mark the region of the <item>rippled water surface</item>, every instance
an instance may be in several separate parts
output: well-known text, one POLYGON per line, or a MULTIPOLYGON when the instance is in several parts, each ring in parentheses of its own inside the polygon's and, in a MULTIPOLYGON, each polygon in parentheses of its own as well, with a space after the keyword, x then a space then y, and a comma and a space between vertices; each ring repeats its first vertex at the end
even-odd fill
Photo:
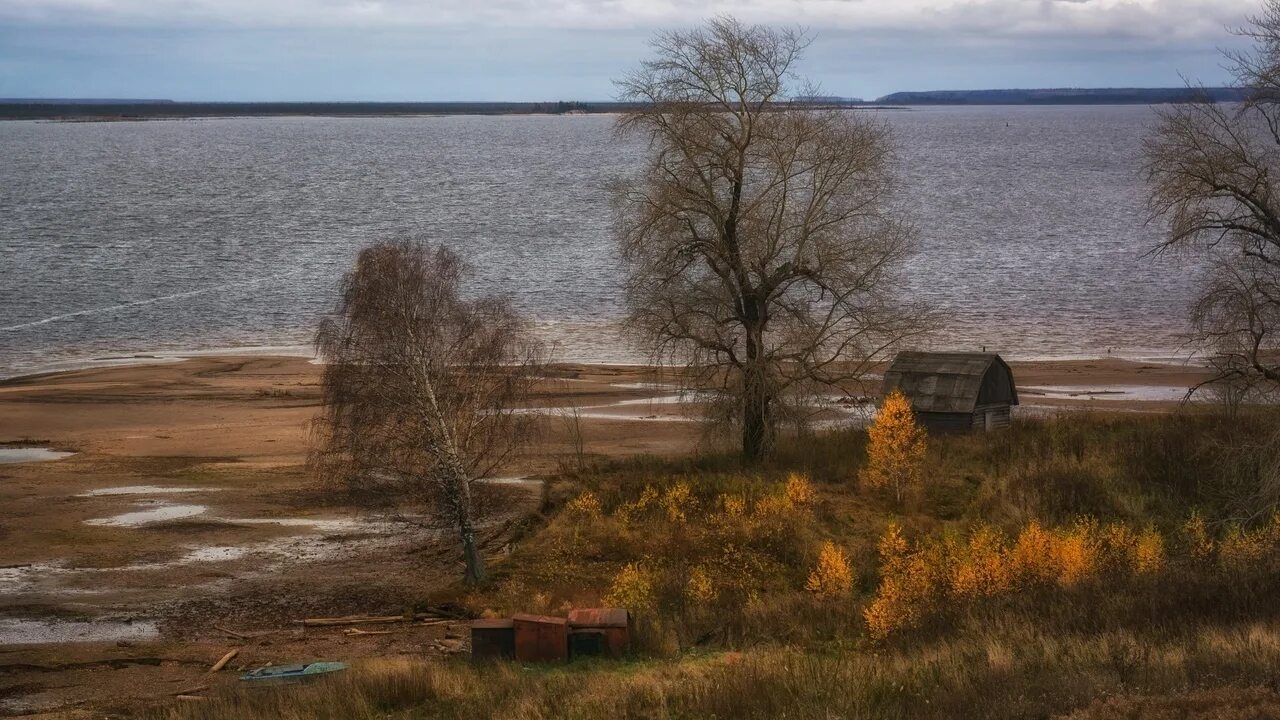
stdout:
MULTIPOLYGON (((223 119, 127 123, 0 122, 0 377, 119 354, 210 348, 306 344, 318 315, 331 305, 336 281, 360 245, 379 238, 416 234, 451 244, 473 263, 478 288, 507 291, 534 317, 565 359, 612 361, 639 358, 613 331, 621 312, 617 263, 609 232, 607 181, 638 166, 639 147, 613 139, 610 116, 223 119)), ((925 108, 881 114, 900 139, 904 197, 919 225, 922 250, 909 267, 909 289, 952 312, 937 346, 996 349, 1016 357, 1176 354, 1196 270, 1143 257, 1157 233, 1143 224, 1139 144, 1153 113, 1147 107, 925 108)))

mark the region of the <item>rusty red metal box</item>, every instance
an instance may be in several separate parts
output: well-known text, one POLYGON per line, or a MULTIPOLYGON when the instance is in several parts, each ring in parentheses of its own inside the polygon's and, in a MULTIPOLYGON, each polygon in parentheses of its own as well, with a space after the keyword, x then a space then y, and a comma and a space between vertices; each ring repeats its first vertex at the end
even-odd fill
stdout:
POLYGON ((478 619, 471 622, 471 650, 473 659, 509 659, 514 657, 515 651, 514 630, 513 621, 509 619, 478 619))
POLYGON ((515 658, 520 661, 535 662, 562 662, 568 659, 568 623, 566 619, 557 617, 521 614, 513 616, 515 658))
POLYGON ((621 608, 585 608, 570 611, 568 622, 571 632, 582 633, 600 633, 604 635, 603 652, 611 657, 622 657, 630 648, 631 620, 629 611, 621 608))

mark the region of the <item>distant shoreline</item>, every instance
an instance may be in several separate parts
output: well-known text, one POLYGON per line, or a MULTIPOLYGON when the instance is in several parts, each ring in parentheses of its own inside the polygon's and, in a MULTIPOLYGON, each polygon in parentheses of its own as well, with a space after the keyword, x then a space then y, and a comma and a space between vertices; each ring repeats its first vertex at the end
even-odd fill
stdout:
MULTIPOLYGON (((0 120, 79 123, 98 122, 139 122, 167 120, 301 117, 350 118, 399 118, 465 116, 549 116, 606 115, 624 112, 635 106, 623 103, 182 103, 170 102, 113 104, 105 103, 42 103, 32 102, 8 103, 0 100, 0 120)), ((867 103, 814 106, 867 111, 906 111, 906 106, 867 103)))
MULTIPOLYGON (((162 350, 112 353, 77 359, 56 360, 42 366, 19 369, 0 369, 0 385, 89 370, 102 370, 152 365, 165 365, 198 359, 238 357, 293 358, 316 364, 321 364, 310 344, 291 345, 225 346, 200 349, 162 350)), ((1082 354, 1066 355, 1025 356, 1015 353, 1002 353, 1012 363, 1023 365, 1047 365, 1085 368, 1098 363, 1144 364, 1165 367, 1179 367, 1198 373, 1206 367, 1197 357, 1173 353, 1159 354, 1142 353, 1101 355, 1082 354)), ((547 363, 551 366, 578 366, 598 368, 643 368, 654 367, 651 363, 618 357, 610 360, 587 360, 572 358, 554 358, 547 363)))
MULTIPOLYGON (((182 102, 169 100, 0 98, 0 120, 40 120, 70 122, 118 122, 204 118, 269 117, 333 117, 337 118, 422 117, 466 115, 576 115, 620 113, 640 106, 636 103, 598 101, 504 102, 500 101, 426 102, 182 102)), ((1238 88, 1214 87, 1187 87, 1179 88, 1086 88, 918 91, 896 92, 871 101, 849 98, 798 98, 787 102, 809 107, 880 111, 905 111, 917 106, 963 106, 1152 105, 1198 101, 1235 102, 1244 99, 1244 91, 1238 88)))

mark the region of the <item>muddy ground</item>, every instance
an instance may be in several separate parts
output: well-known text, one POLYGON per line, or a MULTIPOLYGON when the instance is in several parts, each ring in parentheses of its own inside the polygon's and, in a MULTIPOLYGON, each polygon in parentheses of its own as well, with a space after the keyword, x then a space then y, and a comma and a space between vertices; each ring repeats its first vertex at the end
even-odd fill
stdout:
MULTIPOLYGON (((394 614, 460 575, 460 557, 451 538, 370 518, 318 486, 306 472, 307 426, 319 405, 319 367, 302 357, 197 357, 176 363, 90 369, 0 382, 0 713, 62 717, 120 715, 235 682, 236 671, 210 675, 207 668, 232 647, 240 652, 227 666, 234 670, 309 660, 465 652, 465 622, 446 620, 363 627, 383 634, 351 634, 348 628, 303 628, 301 618, 359 613, 394 614), (46 457, 16 448, 39 448, 56 453, 46 457)), ((559 366, 541 386, 536 405, 551 409, 539 443, 504 470, 496 489, 502 510, 482 528, 485 550, 497 560, 505 552, 518 525, 536 511, 546 478, 576 457, 571 437, 576 427, 591 457, 691 452, 700 440, 699 426, 663 377, 646 368, 559 366)), ((1086 406, 1125 410, 1169 411, 1185 388, 1204 376, 1197 368, 1109 360, 1014 365, 1027 412, 1086 406)), ((832 409, 832 419, 857 415, 832 409)))

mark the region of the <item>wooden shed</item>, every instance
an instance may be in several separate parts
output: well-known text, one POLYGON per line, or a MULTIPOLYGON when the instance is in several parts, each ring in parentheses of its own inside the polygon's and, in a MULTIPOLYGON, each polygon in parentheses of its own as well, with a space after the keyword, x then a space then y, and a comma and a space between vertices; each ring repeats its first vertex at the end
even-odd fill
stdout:
POLYGON ((995 353, 928 352, 905 351, 897 355, 885 374, 882 387, 885 394, 897 388, 908 397, 919 420, 931 432, 960 432, 993 430, 1010 426, 1011 406, 1018 404, 1015 382, 1010 367, 995 353))

